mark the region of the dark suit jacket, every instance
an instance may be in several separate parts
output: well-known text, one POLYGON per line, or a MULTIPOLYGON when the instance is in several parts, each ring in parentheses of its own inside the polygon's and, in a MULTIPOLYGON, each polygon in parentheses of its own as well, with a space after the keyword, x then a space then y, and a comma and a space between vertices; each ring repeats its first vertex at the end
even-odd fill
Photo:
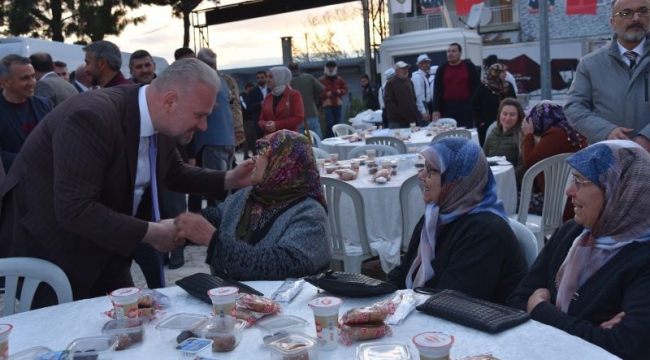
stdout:
POLYGON ((259 86, 255 86, 254 88, 250 90, 248 97, 248 109, 251 113, 252 119, 254 123, 258 123, 262 109, 262 103, 264 100, 264 96, 259 86))
MULTIPOLYGON (((7 173, 11 167, 13 162, 21 148, 27 139, 27 135, 23 129, 21 118, 18 113, 14 110, 14 106, 7 102, 5 98, 0 93, 0 156, 4 165, 4 169, 7 173)), ((33 96, 28 100, 33 111, 36 116, 38 122, 44 118, 46 114, 50 112, 52 107, 48 99, 38 96, 33 96)))
POLYGON ((69 98, 79 93, 73 85, 61 78, 56 73, 51 73, 43 77, 36 83, 35 90, 35 95, 36 95, 48 98, 51 101, 53 108, 69 98))
MULTIPOLYGON (((152 211, 150 190, 145 191, 135 218, 133 215, 133 196, 140 136, 140 114, 138 104, 138 85, 133 85, 86 92, 54 109, 31 134, 15 161, 11 172, 0 184, 0 257, 25 256, 42 258, 59 265, 70 279, 75 300, 102 295, 113 289, 131 285, 130 265, 133 252, 146 233, 148 224, 152 211)), ((224 173, 184 165, 176 149, 175 139, 158 133, 157 181, 172 190, 187 193, 199 193, 214 196, 220 193, 224 186, 224 173)))

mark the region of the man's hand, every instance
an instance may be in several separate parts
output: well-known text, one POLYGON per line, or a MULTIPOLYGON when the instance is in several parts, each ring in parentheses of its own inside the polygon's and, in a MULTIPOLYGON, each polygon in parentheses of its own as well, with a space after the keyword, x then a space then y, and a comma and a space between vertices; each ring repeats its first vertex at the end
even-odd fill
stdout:
POLYGON ((191 158, 189 159, 188 160, 188 164, 192 166, 196 166, 196 159, 192 158, 191 158))
POLYGON ((441 115, 440 112, 433 112, 432 115, 432 121, 436 121, 440 119, 441 115))
POLYGON ((606 329, 610 329, 621 321, 625 315, 625 312, 620 312, 611 319, 601 324, 600 327, 606 329))
POLYGON ((638 135, 634 137, 633 140, 635 142, 645 149, 646 151, 650 152, 650 140, 644 136, 642 135, 638 135))
POLYGON ((243 131, 236 131, 235 134, 236 141, 237 143, 241 143, 245 141, 245 135, 243 131))
POLYGON ((527 312, 530 314, 539 303, 547 301, 546 302, 550 301, 550 293, 548 289, 544 288, 539 288, 531 295, 528 301, 527 308, 527 312))
POLYGON ((265 127, 267 132, 271 133, 276 131, 276 129, 274 121, 267 121, 265 127))
POLYGON ((430 115, 427 113, 422 113, 422 120, 425 122, 429 122, 431 119, 430 115))
POLYGON ((326 94, 327 97, 331 97, 332 93, 331 91, 327 91, 326 94))
POLYGON ((522 128, 524 135, 533 134, 534 134, 534 126, 531 119, 529 118, 525 118, 522 124, 522 128))
POLYGON ((184 241, 175 240, 176 236, 176 228, 173 222, 173 219, 167 219, 157 223, 150 222, 144 238, 141 242, 149 243, 157 250, 161 252, 168 252, 174 249, 178 246, 184 244, 184 241))
POLYGON ((607 140, 618 140, 616 139, 625 140, 630 140, 628 134, 632 133, 635 130, 633 129, 621 127, 618 127, 613 130, 610 133, 607 138, 607 140))
POLYGON ((247 159, 232 170, 228 171, 226 174, 224 185, 226 190, 234 188, 241 188, 249 186, 252 184, 250 178, 252 170, 254 166, 253 160, 247 159))
POLYGON ((194 213, 187 212, 181 214, 174 219, 173 222, 178 230, 176 236, 176 240, 187 239, 199 245, 208 246, 217 229, 202 216, 194 213))

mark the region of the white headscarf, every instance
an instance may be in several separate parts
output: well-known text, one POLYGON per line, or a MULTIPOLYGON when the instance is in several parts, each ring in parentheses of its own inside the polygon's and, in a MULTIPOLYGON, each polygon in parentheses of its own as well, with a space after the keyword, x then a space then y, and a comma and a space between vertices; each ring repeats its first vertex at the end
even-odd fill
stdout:
POLYGON ((269 70, 273 76, 275 82, 275 86, 272 90, 272 95, 279 96, 283 94, 285 90, 287 85, 290 81, 292 77, 291 71, 286 67, 274 67, 269 70))

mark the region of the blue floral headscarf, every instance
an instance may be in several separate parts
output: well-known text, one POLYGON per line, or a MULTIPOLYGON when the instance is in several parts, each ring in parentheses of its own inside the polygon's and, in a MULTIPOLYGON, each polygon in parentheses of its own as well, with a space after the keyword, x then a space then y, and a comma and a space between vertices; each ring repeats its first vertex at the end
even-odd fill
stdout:
POLYGON ((446 138, 431 144, 421 152, 429 166, 441 174, 441 191, 437 204, 427 204, 425 215, 425 225, 422 230, 418 254, 407 275, 406 284, 408 288, 420 287, 435 275, 431 263, 435 256, 435 247, 440 226, 449 223, 463 215, 484 212, 491 212, 508 221, 507 215, 504 209, 502 201, 497 199, 497 185, 484 154, 479 145, 466 138, 446 138))

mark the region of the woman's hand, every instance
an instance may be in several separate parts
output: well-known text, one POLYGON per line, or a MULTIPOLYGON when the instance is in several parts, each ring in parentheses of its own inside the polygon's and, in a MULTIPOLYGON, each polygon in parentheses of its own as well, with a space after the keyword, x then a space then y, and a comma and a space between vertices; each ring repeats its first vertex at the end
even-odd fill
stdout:
POLYGON ((534 132, 534 127, 531 119, 527 117, 524 120, 522 123, 522 130, 524 134, 524 135, 533 134, 534 132))
POLYGON ((621 321, 625 315, 625 312, 620 312, 611 319, 601 324, 600 327, 606 329, 610 329, 621 321))
POLYGON ((539 288, 531 295, 528 301, 527 308, 527 312, 530 314, 537 305, 542 302, 546 302, 550 301, 551 298, 549 290, 545 288, 539 288))
POLYGON ((187 212, 180 215, 174 219, 174 223, 177 229, 175 240, 178 239, 187 239, 197 244, 201 245, 208 246, 216 230, 216 228, 203 217, 200 215, 193 213, 187 212))
POLYGON ((276 131, 275 121, 267 121, 265 127, 267 132, 271 133, 276 131))

